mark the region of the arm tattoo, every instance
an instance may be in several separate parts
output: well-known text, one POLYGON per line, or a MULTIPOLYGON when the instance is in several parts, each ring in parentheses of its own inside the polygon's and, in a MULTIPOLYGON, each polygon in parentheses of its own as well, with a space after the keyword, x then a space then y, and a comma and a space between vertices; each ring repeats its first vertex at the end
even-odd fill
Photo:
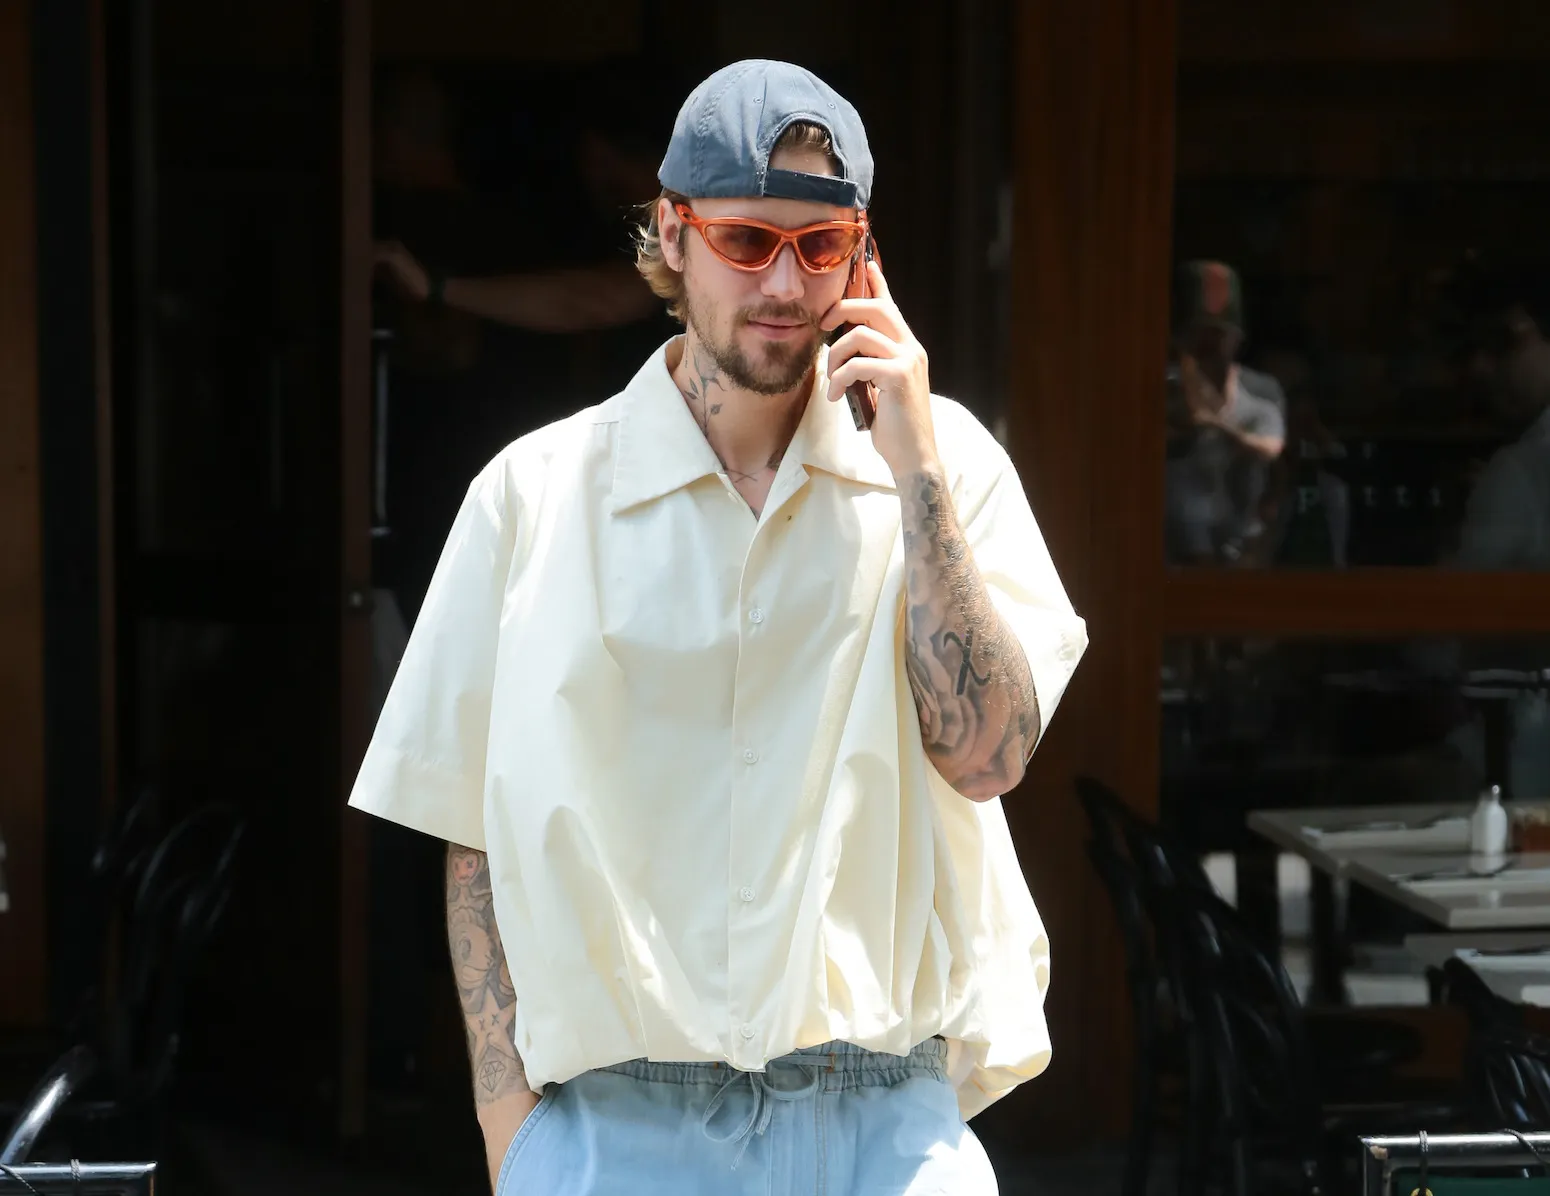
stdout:
POLYGON ((925 749, 946 780, 971 797, 999 794, 1017 784, 1038 737, 1041 716, 1024 650, 993 607, 958 523, 948 486, 937 473, 916 473, 900 480, 906 573, 905 667, 916 703, 925 749))
POLYGON ((451 959, 464 1015, 476 1105, 487 1104, 505 1096, 529 1091, 525 1070, 514 1044, 512 1024, 516 999, 493 909, 493 893, 486 853, 450 844, 447 859, 447 918, 451 959))

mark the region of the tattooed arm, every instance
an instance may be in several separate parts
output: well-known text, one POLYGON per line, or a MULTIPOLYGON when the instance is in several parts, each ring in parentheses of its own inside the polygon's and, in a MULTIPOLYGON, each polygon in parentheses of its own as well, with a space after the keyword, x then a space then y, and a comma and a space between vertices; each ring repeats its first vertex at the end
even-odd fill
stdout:
POLYGON ((995 609, 961 530, 947 484, 935 468, 899 478, 906 573, 905 661, 927 753, 945 780, 965 796, 981 801, 1007 792, 1019 782, 1039 735, 1040 713, 1029 667, 1022 647, 995 609))
POLYGON ((905 660, 926 751, 942 776, 961 794, 980 801, 1006 792, 1020 781, 1041 729, 1041 714, 1028 662, 1021 644, 994 607, 961 528, 937 453, 927 355, 894 302, 878 262, 866 264, 873 297, 839 299, 819 321, 824 331, 851 324, 828 351, 828 400, 837 402, 852 383, 866 379, 878 388, 877 416, 871 431, 873 446, 889 467, 900 495, 906 578, 905 660))
POLYGON ((512 1028, 516 999, 495 917, 488 858, 484 852, 449 844, 447 863, 447 915, 451 959, 465 1021, 477 1116, 484 1134, 492 1188, 510 1141, 540 1098, 530 1090, 522 1062, 515 1048, 512 1028))

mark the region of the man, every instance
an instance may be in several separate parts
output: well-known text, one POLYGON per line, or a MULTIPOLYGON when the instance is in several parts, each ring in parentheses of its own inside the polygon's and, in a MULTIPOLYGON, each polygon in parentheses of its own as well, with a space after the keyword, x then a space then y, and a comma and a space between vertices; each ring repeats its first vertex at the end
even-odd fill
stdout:
POLYGON ((1221 262, 1190 262, 1178 271, 1175 296, 1175 368, 1170 374, 1170 430, 1167 475, 1167 536, 1170 560, 1190 564, 1233 563, 1241 560, 1248 545, 1264 531, 1258 512, 1271 462, 1280 456, 1285 444, 1285 401, 1278 383, 1270 376, 1243 367, 1236 361, 1243 342, 1241 284, 1235 271, 1221 262))
POLYGON ((497 1192, 994 1193, 994 1174, 964 1120, 1043 1068, 1051 1053, 1042 1011, 1049 952, 996 796, 1014 788, 1086 645, 1007 455, 960 406, 930 395, 927 359, 873 265, 873 299, 844 300, 848 272, 863 250, 873 166, 858 113, 812 73, 783 63, 750 60, 713 74, 683 104, 658 176, 663 189, 640 235, 640 271, 688 328, 651 357, 622 394, 510 445, 474 482, 454 525, 350 802, 448 841, 449 927, 489 1165, 497 1192), (875 427, 858 432, 842 395, 859 378, 878 386, 875 427))
POLYGON ((1474 308, 1471 377, 1484 390, 1493 413, 1507 431, 1510 442, 1493 455, 1481 472, 1470 495, 1462 527, 1457 565, 1475 569, 1536 570, 1550 568, 1550 345, 1541 322, 1550 316, 1550 303, 1541 298, 1546 288, 1542 279, 1500 272, 1475 281, 1468 303, 1474 308))
MULTIPOLYGON (((1544 331, 1550 318, 1550 290, 1541 271, 1500 268, 1474 272, 1464 285, 1466 309, 1471 317, 1470 379, 1482 389, 1491 410, 1507 434, 1508 442, 1489 458, 1474 484, 1463 518, 1454 566, 1474 570, 1538 571, 1550 568, 1550 343, 1544 331)), ((1550 786, 1550 697, 1540 685, 1531 684, 1504 706, 1499 699, 1482 707, 1488 726, 1479 754, 1486 781, 1502 783, 1508 796, 1540 795, 1550 786)), ((1503 668, 1520 675, 1547 668, 1542 636, 1496 638, 1487 644, 1455 645, 1460 666, 1475 673, 1503 668)), ((1499 674, 1487 682, 1503 683, 1499 674)))

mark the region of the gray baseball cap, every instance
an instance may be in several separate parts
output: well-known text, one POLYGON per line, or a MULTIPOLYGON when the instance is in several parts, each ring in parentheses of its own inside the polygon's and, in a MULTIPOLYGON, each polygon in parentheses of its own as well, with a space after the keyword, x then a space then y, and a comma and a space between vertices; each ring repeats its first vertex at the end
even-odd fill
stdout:
POLYGON ((693 198, 772 197, 814 201, 847 207, 867 208, 873 179, 873 162, 862 122, 854 107, 809 70, 788 63, 769 60, 744 60, 721 69, 695 88, 681 108, 658 176, 663 188, 693 198), (769 156, 782 133, 797 120, 826 128, 842 170, 839 177, 770 169, 769 156))

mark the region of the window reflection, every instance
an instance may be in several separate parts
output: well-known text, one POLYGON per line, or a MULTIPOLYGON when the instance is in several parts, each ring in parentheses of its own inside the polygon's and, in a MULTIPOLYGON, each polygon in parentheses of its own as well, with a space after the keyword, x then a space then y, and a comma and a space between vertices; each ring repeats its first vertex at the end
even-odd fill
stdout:
POLYGON ((1467 45, 1412 63, 1365 57, 1246 63, 1211 58, 1181 44, 1174 254, 1176 276, 1164 405, 1168 445, 1165 541, 1169 563, 1240 568, 1402 566, 1505 570, 1550 568, 1550 256, 1540 229, 1550 200, 1550 162, 1527 134, 1541 121, 1542 62, 1469 62, 1467 45))
POLYGON ((1500 784, 1509 797, 1550 800, 1550 639, 1514 641, 1433 639, 1379 642, 1182 639, 1166 642, 1161 693, 1164 815, 1207 846, 1235 838, 1248 809, 1468 801, 1484 784, 1500 784))
POLYGON ((1245 366, 1239 359, 1243 342, 1242 287, 1236 270, 1221 261, 1189 262, 1179 269, 1174 299, 1173 361, 1168 372, 1167 534, 1170 558, 1187 564, 1250 563, 1269 539, 1264 518, 1267 481, 1286 444, 1286 398, 1281 384, 1273 375, 1245 366))
POLYGON ((1160 817, 1173 836, 1204 857, 1214 879, 1269 940, 1280 934, 1289 971, 1319 998, 1381 1004, 1423 1003, 1427 990, 1412 955, 1401 946, 1407 934, 1436 932, 1434 924, 1360 885, 1336 888, 1300 857, 1283 854, 1248 824, 1255 811, 1302 810, 1312 826, 1323 811, 1347 807, 1455 805, 1468 810, 1484 787, 1495 782, 1512 800, 1550 807, 1550 638, 1516 641, 1435 639, 1379 642, 1180 639, 1164 642, 1160 817))

